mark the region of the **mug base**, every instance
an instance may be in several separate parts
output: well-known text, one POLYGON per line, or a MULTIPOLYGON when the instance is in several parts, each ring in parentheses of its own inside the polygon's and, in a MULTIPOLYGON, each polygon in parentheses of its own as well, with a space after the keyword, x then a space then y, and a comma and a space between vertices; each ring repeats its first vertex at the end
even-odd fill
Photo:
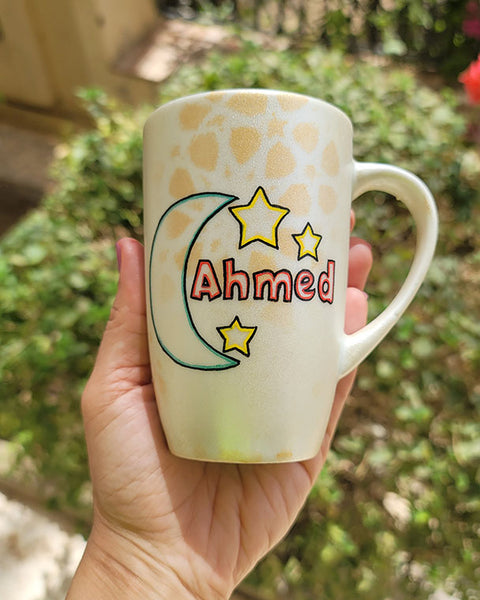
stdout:
POLYGON ((232 464, 276 464, 300 462, 314 458, 317 452, 300 455, 289 452, 278 452, 271 456, 251 455, 240 451, 236 452, 229 451, 218 455, 209 455, 206 453, 196 453, 180 452, 169 447, 170 452, 176 457, 184 459, 205 462, 232 464))

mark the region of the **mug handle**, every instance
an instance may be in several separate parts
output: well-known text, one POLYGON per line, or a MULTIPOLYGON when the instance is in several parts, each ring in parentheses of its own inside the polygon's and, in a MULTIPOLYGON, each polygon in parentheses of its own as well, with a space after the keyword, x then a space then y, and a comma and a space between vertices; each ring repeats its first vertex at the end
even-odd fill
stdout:
POLYGON ((353 200, 367 191, 377 190, 389 193, 404 203, 410 212, 416 225, 417 235, 415 255, 407 277, 394 299, 375 319, 353 334, 343 334, 339 371, 339 379, 352 371, 382 340, 396 323, 413 299, 425 277, 434 254, 438 231, 438 218, 435 202, 431 193, 425 184, 417 177, 410 172, 394 166, 372 163, 362 163, 354 162, 353 200))

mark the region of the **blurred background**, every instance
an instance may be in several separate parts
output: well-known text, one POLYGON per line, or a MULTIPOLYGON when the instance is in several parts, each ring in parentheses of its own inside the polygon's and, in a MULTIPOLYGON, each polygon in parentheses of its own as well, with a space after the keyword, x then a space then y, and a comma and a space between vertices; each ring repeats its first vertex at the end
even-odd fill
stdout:
MULTIPOLYGON (((415 172, 430 186, 438 202, 441 224, 437 254, 421 291, 396 328, 360 368, 356 386, 345 410, 326 465, 292 531, 238 588, 237 598, 306 600, 319 599, 418 600, 480 599, 480 1, 467 0, 135 0, 0 0, 0 597, 12 600, 53 600, 63 598, 89 532, 91 497, 79 402, 117 286, 115 241, 125 234, 142 240, 142 126, 153 107, 188 93, 232 87, 266 87, 305 93, 335 103, 351 117, 355 128, 354 151, 357 159, 392 163, 415 172)), ((415 231, 409 215, 394 198, 371 192, 356 201, 356 234, 373 243, 375 263, 368 287, 371 319, 393 298, 408 270, 415 247, 415 231)))

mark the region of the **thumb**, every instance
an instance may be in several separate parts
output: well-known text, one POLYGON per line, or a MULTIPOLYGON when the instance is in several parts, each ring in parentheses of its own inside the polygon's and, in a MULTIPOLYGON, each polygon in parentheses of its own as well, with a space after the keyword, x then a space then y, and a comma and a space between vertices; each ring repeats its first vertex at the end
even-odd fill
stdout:
POLYGON ((117 250, 120 274, 118 290, 99 350, 93 372, 87 387, 92 388, 108 402, 137 386, 149 383, 151 379, 148 351, 146 320, 145 285, 143 246, 134 239, 124 238, 117 243, 117 250))

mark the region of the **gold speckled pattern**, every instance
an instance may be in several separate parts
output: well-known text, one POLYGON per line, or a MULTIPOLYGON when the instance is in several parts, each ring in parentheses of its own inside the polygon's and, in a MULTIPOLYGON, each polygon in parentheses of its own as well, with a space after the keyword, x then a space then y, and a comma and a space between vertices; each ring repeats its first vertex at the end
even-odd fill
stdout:
MULTIPOLYGON (((176 454, 244 461, 286 461, 310 454, 322 432, 297 435, 308 430, 312 419, 323 422, 330 409, 312 394, 312 368, 315 382, 321 377, 315 358, 317 343, 311 332, 343 328, 343 316, 333 308, 344 299, 331 290, 346 286, 346 274, 341 267, 333 277, 339 239, 347 239, 351 183, 343 165, 351 164, 351 130, 347 119, 322 112, 322 106, 310 98, 288 93, 238 92, 211 92, 174 103, 154 117, 149 135, 156 152, 149 151, 147 182, 150 217, 145 229, 147 247, 152 246, 151 294, 155 304, 151 317, 169 356, 158 346, 158 360, 151 362, 155 377, 167 399, 176 398, 175 408, 168 399, 161 409, 173 435, 176 454), (251 423, 256 410, 255 396, 258 385, 266 386, 262 399, 263 415, 270 415, 264 427, 251 423), (197 413, 192 395, 200 394, 204 415, 201 426, 188 415, 197 413), (198 373, 215 379, 213 394, 203 394, 198 373), (286 432, 284 423, 296 422, 297 431, 286 432), (298 408, 283 401, 286 396, 295 396, 298 408), (194 433, 208 430, 207 438, 194 433), (312 414, 303 415, 303 404, 312 414)), ((337 369, 335 348, 329 348, 321 368, 333 373, 337 369)), ((331 382, 316 390, 316 396, 331 397, 331 382)))

